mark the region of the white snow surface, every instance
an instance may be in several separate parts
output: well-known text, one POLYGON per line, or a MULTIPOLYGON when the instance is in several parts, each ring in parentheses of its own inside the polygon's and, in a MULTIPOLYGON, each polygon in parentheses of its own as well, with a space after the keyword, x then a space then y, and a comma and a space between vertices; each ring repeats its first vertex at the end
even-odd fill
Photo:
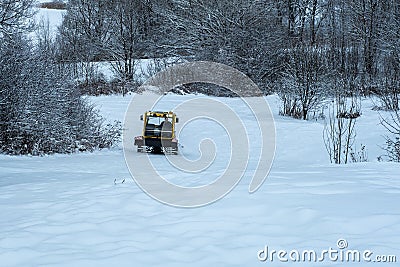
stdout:
MULTIPOLYGON (((380 162, 375 159, 384 152, 377 146, 383 144, 385 131, 379 124, 379 113, 371 110, 373 104, 368 100, 363 100, 363 115, 357 123, 357 145, 364 144, 368 150, 369 162, 340 165, 331 164, 323 145, 322 132, 324 125, 321 121, 301 121, 279 116, 277 96, 267 97, 275 117, 277 144, 275 160, 267 180, 256 193, 248 194, 248 188, 252 172, 256 168, 257 154, 251 155, 247 171, 238 186, 223 199, 205 207, 190 209, 169 207, 152 199, 135 184, 126 166, 122 147, 90 153, 36 157, 23 157, 0 156, 0 266, 261 266, 265 265, 280 266, 364 266, 366 263, 330 262, 259 262, 256 254, 266 246, 275 250, 323 250, 336 247, 336 240, 343 238, 347 240, 349 249, 374 251, 374 255, 396 255, 400 261, 400 189, 399 164, 380 162)), ((203 172, 195 174, 183 174, 170 167, 163 155, 151 155, 159 171, 174 183, 190 186, 204 185, 216 178, 229 157, 224 145, 227 141, 220 125, 200 120, 183 128, 179 138, 184 146, 178 157, 198 158, 198 144, 202 137, 211 137, 215 141, 218 153, 215 164, 203 172)), ((115 96, 89 97, 109 120, 122 120, 132 96, 115 96)), ((257 151, 257 132, 251 127, 254 123, 239 98, 213 98, 225 103, 238 112, 248 128, 252 151, 257 151)), ((168 110, 183 101, 197 96, 166 95, 158 107, 168 110)))

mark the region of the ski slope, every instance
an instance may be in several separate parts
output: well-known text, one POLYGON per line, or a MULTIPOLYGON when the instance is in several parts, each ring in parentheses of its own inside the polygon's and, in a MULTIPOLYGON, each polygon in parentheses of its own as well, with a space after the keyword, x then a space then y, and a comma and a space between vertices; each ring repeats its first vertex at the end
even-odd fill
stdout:
MULTIPOLYGON (((278 116, 278 100, 276 96, 268 96, 267 100, 274 114, 277 140, 274 164, 266 181, 256 193, 248 194, 248 186, 257 161, 257 142, 250 142, 250 150, 255 152, 250 156, 248 167, 240 183, 227 196, 211 205, 194 209, 176 208, 161 204, 144 193, 133 181, 126 165, 122 147, 89 153, 40 157, 18 157, 0 156, 0 266, 261 266, 265 265, 280 266, 365 266, 364 262, 281 262, 276 259, 263 262, 258 259, 259 252, 267 246, 271 250, 321 250, 337 247, 336 240, 345 239, 352 250, 372 250, 374 255, 396 255, 400 261, 400 191, 399 164, 376 161, 383 152, 378 146, 384 143, 384 130, 379 124, 379 114, 371 109, 373 104, 368 100, 363 100, 363 115, 357 123, 357 143, 367 145, 369 162, 337 166, 330 163, 322 141, 323 121, 301 121, 278 116)), ((194 160, 200 156, 198 146, 202 138, 211 137, 215 142, 217 154, 214 164, 200 173, 182 173, 171 167, 163 155, 149 155, 158 171, 172 183, 192 187, 207 184, 216 179, 229 159, 228 140, 221 125, 201 119, 183 127, 179 137, 183 147, 179 156, 194 160)), ((109 120, 123 120, 132 95, 124 97, 115 95, 89 98, 109 120)), ((256 140, 257 132, 251 128, 254 122, 239 98, 212 98, 224 103, 240 113, 251 140, 256 140)), ((166 95, 158 105, 164 109, 199 96, 186 96, 166 95)), ((134 153, 133 157, 142 157, 147 155, 134 153)), ((131 119, 141 124, 136 115, 131 119)), ((380 265, 396 266, 395 262, 380 265)), ((140 134, 140 127, 133 129, 140 134)))

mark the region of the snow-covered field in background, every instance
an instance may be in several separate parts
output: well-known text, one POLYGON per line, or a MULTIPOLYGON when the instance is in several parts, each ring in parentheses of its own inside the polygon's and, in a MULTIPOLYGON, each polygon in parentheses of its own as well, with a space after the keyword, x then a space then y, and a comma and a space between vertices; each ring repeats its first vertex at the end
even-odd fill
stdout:
MULTIPOLYGON (((372 104, 369 100, 363 101, 363 115, 357 123, 358 131, 357 142, 366 145, 370 162, 337 166, 330 163, 323 145, 322 132, 324 126, 322 122, 301 121, 278 116, 278 104, 276 96, 267 97, 275 117, 277 140, 276 157, 268 179, 255 194, 248 194, 251 169, 247 172, 237 187, 223 199, 211 205, 194 209, 173 208, 157 202, 140 190, 130 177, 121 147, 90 153, 41 157, 18 157, 0 156, 0 266, 265 266, 343 266, 365 266, 365 263, 330 262, 327 258, 325 263, 300 263, 260 262, 256 253, 267 245, 270 250, 313 250, 337 249, 336 243, 341 237, 347 240, 349 250, 372 250, 375 255, 396 255, 400 261, 400 199, 399 164, 376 161, 383 152, 378 146, 384 143, 384 129, 380 126, 378 113, 371 110, 372 104)), ((219 125, 200 120, 181 133, 180 139, 184 147, 180 153, 195 157, 198 153, 198 141, 210 134, 222 132, 219 125)), ((132 96, 103 96, 90 98, 109 120, 122 120, 132 96)), ((166 164, 161 164, 157 167, 172 181, 193 186, 212 180, 216 173, 212 167, 199 174, 183 175, 166 164)), ((244 122, 250 126, 253 122, 245 114, 240 99, 228 98, 216 98, 242 113, 244 122)), ((160 104, 166 109, 192 97, 167 95, 160 104)), ((215 135, 216 146, 226 143, 223 135, 215 135)), ((227 160, 227 153, 217 153, 217 160, 227 160)), ((156 162, 163 162, 163 155, 151 155, 156 162)), ((249 169, 254 165, 255 157, 250 157, 249 169)), ((387 263, 378 266, 397 266, 387 263)))
POLYGON ((56 33, 58 27, 62 24, 63 16, 66 12, 65 10, 48 9, 38 8, 37 11, 35 19, 37 23, 44 23, 43 25, 47 26, 48 25, 49 26, 49 30, 50 32, 53 36, 54 37, 56 33))

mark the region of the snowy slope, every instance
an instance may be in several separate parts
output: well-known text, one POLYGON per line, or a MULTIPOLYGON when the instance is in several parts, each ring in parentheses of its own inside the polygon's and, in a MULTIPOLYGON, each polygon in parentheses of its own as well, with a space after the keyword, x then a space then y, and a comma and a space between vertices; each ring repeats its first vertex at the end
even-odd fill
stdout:
MULTIPOLYGON (((173 208, 157 202, 140 190, 130 177, 121 148, 90 153, 42 157, 16 157, 0 156, 0 266, 249 266, 271 265, 276 266, 343 266, 343 262, 307 263, 260 262, 257 258, 258 251, 267 246, 273 250, 313 249, 320 251, 331 247, 337 249, 336 240, 346 238, 349 249, 370 250, 376 255, 400 255, 400 185, 398 164, 377 162, 375 158, 382 153, 376 145, 383 143, 383 130, 378 124, 380 116, 369 108, 373 105, 368 101, 363 102, 363 113, 369 116, 359 122, 358 137, 368 148, 370 162, 338 166, 330 164, 322 140, 323 122, 304 122, 278 116, 278 103, 275 95, 267 98, 274 113, 277 132, 277 148, 274 164, 267 180, 255 194, 248 194, 248 184, 257 156, 251 156, 247 172, 239 185, 223 199, 211 205, 194 209, 173 208)), ((214 136, 218 152, 215 164, 200 174, 184 174, 172 169, 161 155, 150 155, 162 173, 174 183, 190 186, 200 185, 210 182, 227 159, 223 130, 216 124, 200 120, 181 131, 180 139, 184 146, 179 157, 197 158, 198 154, 198 141, 208 135, 214 136)), ((132 96, 108 96, 91 98, 107 118, 123 120, 126 109, 132 96)), ((159 106, 166 109, 195 96, 180 96, 168 95, 159 106)), ((239 99, 217 98, 243 114, 245 110, 239 99)), ((252 125, 251 118, 244 114, 243 119, 246 125, 252 125)), ((351 266, 364 266, 366 263, 344 263, 351 266)), ((252 144, 250 149, 255 149, 258 144, 252 144)), ((250 129, 249 136, 256 134, 250 129)))

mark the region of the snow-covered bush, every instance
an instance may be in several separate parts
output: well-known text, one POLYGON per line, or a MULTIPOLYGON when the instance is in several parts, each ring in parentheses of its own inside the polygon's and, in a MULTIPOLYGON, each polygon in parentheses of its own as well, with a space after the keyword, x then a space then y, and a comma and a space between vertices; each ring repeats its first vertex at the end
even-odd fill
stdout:
POLYGON ((318 108, 327 93, 326 94, 327 83, 326 56, 323 50, 309 47, 299 47, 301 48, 292 49, 289 54, 289 59, 286 70, 282 72, 282 77, 278 83, 277 88, 278 93, 282 101, 281 115, 290 116, 296 118, 305 120, 308 119, 309 112, 318 108))
POLYGON ((397 110, 392 113, 391 114, 390 118, 384 119, 382 121, 383 126, 388 130, 389 134, 386 138, 386 143, 384 148, 390 161, 400 162, 400 111, 397 110))
POLYGON ((105 125, 104 120, 94 108, 83 99, 72 82, 59 71, 59 67, 52 59, 50 51, 44 46, 33 47, 21 34, 14 34, 11 39, 4 38, 0 44, 0 129, 0 152, 8 154, 25 154, 38 155, 56 153, 71 153, 81 150, 93 150, 112 146, 120 137, 121 128, 119 124, 105 125))
POLYGON ((385 148, 388 154, 389 160, 391 161, 400 162, 400 138, 398 134, 395 138, 388 138, 386 141, 386 148, 385 148))
POLYGON ((356 151, 355 149, 351 148, 350 150, 350 154, 351 160, 353 163, 358 162, 367 162, 368 160, 368 156, 367 149, 365 145, 361 145, 360 150, 356 151))
POLYGON ((355 140, 356 136, 355 125, 358 117, 361 116, 361 102, 359 94, 352 92, 355 91, 353 80, 348 78, 341 78, 343 79, 338 79, 334 85, 334 93, 335 95, 329 108, 329 112, 323 134, 325 146, 330 158, 331 162, 337 164, 345 164, 352 162, 366 161, 367 157, 365 147, 357 152, 354 147, 355 140))

